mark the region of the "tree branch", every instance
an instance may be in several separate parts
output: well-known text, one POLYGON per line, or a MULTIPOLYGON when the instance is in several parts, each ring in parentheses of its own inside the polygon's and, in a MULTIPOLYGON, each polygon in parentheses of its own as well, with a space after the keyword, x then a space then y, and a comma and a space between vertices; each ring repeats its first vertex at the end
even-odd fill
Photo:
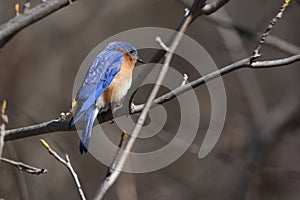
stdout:
POLYGON ((86 200, 86 198, 83 191, 82 187, 77 174, 73 168, 71 164, 71 162, 68 155, 66 153, 65 157, 67 157, 64 159, 55 152, 44 139, 42 139, 40 140, 43 145, 48 151, 50 155, 51 155, 57 160, 65 166, 69 171, 72 176, 73 179, 76 185, 79 195, 82 200, 86 200))
POLYGON ((206 15, 209 15, 215 12, 222 7, 227 3, 230 1, 228 0, 218 0, 214 2, 209 4, 205 5, 202 10, 204 11, 202 12, 206 15))
POLYGON ((260 50, 262 46, 265 42, 265 41, 268 36, 270 32, 274 26, 282 17, 287 7, 291 1, 292 0, 285 0, 281 7, 280 11, 277 14, 271 21, 265 31, 262 35, 259 42, 257 46, 253 52, 253 56, 252 54, 253 59, 254 59, 260 56, 260 50))
POLYGON ((8 123, 8 118, 6 114, 5 115, 6 106, 6 102, 7 101, 3 100, 1 105, 0 122, 0 158, 2 157, 2 153, 4 145, 5 131, 6 124, 8 123))
MULTIPOLYGON (((155 99, 153 103, 156 104, 161 104, 167 102, 171 100, 177 96, 182 94, 192 89, 204 84, 206 82, 210 81, 233 71, 243 68, 270 68, 282 66, 290 64, 300 60, 300 54, 286 58, 276 60, 264 61, 256 61, 252 63, 250 63, 251 57, 246 58, 235 63, 229 65, 206 75, 189 83, 188 83, 173 90, 155 99)), ((140 104, 142 105, 135 105, 133 109, 131 110, 131 114, 140 112, 144 106, 144 104, 140 104)))
MULTIPOLYGON (((257 33, 253 31, 242 25, 234 23, 229 19, 225 18, 219 14, 219 12, 205 19, 217 26, 228 29, 232 29, 236 30, 239 34, 243 34, 242 35, 256 40, 260 38, 262 34, 263 33, 257 33)), ((296 45, 277 37, 278 36, 270 35, 269 33, 268 39, 264 42, 280 50, 288 53, 292 55, 300 53, 300 47, 296 46, 296 45)))
POLYGON ((9 164, 15 167, 20 170, 30 174, 38 175, 43 174, 47 172, 47 169, 42 169, 31 166, 27 164, 23 164, 25 163, 15 161, 5 158, 2 157, 1 160, 2 161, 5 163, 9 164))
MULTIPOLYGON (((1 48, 16 34, 23 29, 41 19, 60 9, 69 5, 70 5, 70 1, 66 0, 46 0, 48 1, 44 1, 38 5, 31 9, 27 9, 25 13, 20 13, 14 17, 4 24, 3 23, 0 27, 0 48, 1 48)), ((72 0, 75 1, 77 0, 72 0)))

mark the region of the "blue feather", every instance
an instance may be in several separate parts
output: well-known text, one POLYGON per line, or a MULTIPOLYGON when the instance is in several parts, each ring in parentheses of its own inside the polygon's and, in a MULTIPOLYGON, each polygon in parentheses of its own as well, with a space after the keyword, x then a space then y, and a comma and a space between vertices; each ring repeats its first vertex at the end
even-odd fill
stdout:
POLYGON ((82 136, 80 142, 80 149, 81 155, 83 152, 87 152, 88 147, 91 136, 94 120, 95 120, 99 111, 95 106, 93 106, 89 108, 85 114, 85 126, 83 130, 82 136))
POLYGON ((70 123, 70 127, 74 126, 80 119, 84 114, 95 102, 110 84, 114 78, 116 74, 120 71, 120 68, 124 58, 122 53, 114 51, 104 51, 99 54, 91 66, 87 73, 86 77, 82 86, 78 92, 76 99, 79 103, 78 106, 70 123), (95 76, 97 78, 95 81, 95 76))

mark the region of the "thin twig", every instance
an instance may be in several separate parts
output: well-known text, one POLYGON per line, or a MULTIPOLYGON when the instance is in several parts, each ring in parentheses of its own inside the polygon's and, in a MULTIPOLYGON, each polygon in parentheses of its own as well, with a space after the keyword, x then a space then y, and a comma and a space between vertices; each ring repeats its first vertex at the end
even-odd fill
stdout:
POLYGON ((5 113, 6 107, 7 105, 6 100, 3 100, 1 105, 0 122, 0 158, 1 158, 4 145, 5 131, 6 124, 8 123, 8 117, 5 113))
MULTIPOLYGON (((126 139, 127 135, 126 131, 123 131, 118 147, 118 149, 116 153, 112 163, 110 167, 108 167, 107 173, 98 190, 102 190, 100 191, 106 192, 109 188, 111 184, 110 183, 111 179, 110 178, 111 175, 114 171, 115 167, 117 164, 117 157, 121 154, 124 147, 125 141, 125 137, 126 139)), ((103 194, 104 197, 104 192, 103 194)), ((102 194, 101 195, 102 197, 102 194)))
POLYGON ((260 57, 260 50, 262 46, 265 42, 265 41, 268 36, 270 32, 274 26, 282 17, 285 11, 291 0, 285 0, 280 10, 274 18, 273 18, 263 34, 262 35, 261 37, 258 45, 253 52, 252 56, 253 58, 254 59, 258 57, 260 57))
POLYGON ((115 162, 118 155, 121 154, 123 147, 124 149, 125 140, 127 136, 127 135, 126 131, 122 131, 124 132, 122 133, 120 141, 118 145, 118 151, 117 151, 113 160, 113 162, 109 168, 108 169, 107 176, 106 174, 107 178, 113 171, 116 165, 116 162, 115 162))
MULTIPOLYGON (((255 73, 253 70, 248 70, 247 73, 241 71, 237 72, 237 76, 241 85, 241 94, 243 94, 249 107, 249 114, 251 114, 254 123, 260 123, 260 121, 264 121, 268 113, 265 99, 255 73)), ((216 29, 219 33, 222 39, 224 44, 228 50, 228 54, 232 60, 236 60, 244 57, 249 55, 248 51, 243 42, 239 33, 234 29, 228 30, 230 29, 225 29, 221 27, 216 27, 216 29)), ((233 20, 225 9, 216 14, 219 15, 225 20, 232 22, 233 20)), ((260 39, 256 39, 256 42, 260 39)))
POLYGON ((5 163, 9 164, 15 167, 20 170, 30 174, 38 175, 43 174, 47 172, 47 169, 39 168, 34 167, 24 163, 15 161, 5 158, 2 157, 1 160, 2 161, 5 163))
POLYGON ((64 159, 55 152, 44 139, 42 139, 40 140, 43 145, 48 151, 50 155, 51 155, 66 167, 69 171, 70 172, 75 183, 80 197, 83 200, 87 199, 86 198, 83 191, 82 187, 77 174, 73 168, 71 164, 71 162, 68 155, 66 154, 64 159))
MULTIPOLYGON (((27 9, 25 13, 19 13, 19 8, 14 10, 18 11, 15 17, 14 17, 4 24, 3 23, 0 27, 0 48, 4 46, 13 36, 26 27, 30 25, 56 11, 60 9, 69 5, 71 3, 67 0, 48 0, 30 9, 27 9)), ((75 1, 77 0, 73 0, 73 2, 75 1)))
POLYGON ((167 45, 162 41, 161 37, 157 36, 155 40, 155 41, 159 43, 159 44, 165 51, 169 51, 169 47, 167 47, 167 45))
POLYGON ((185 85, 186 84, 188 79, 188 75, 186 74, 183 75, 183 80, 181 84, 181 86, 185 85))
MULTIPOLYGON (((25 177, 25 174, 19 170, 15 169, 14 171, 17 184, 16 186, 18 189, 18 193, 20 194, 20 198, 23 200, 30 200, 28 188, 29 188, 25 177)), ((18 155, 14 147, 13 143, 7 143, 6 145, 8 154, 11 159, 16 160, 20 160, 18 157, 18 155)))

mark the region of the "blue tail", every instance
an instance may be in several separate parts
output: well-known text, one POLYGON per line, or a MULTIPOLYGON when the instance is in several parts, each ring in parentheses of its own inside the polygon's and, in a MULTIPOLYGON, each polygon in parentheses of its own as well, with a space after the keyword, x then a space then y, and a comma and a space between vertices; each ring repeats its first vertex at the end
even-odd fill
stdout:
POLYGON ((83 115, 87 112, 89 108, 93 107, 92 105, 95 101, 95 99, 93 95, 91 95, 86 101, 82 103, 78 102, 77 110, 75 112, 73 117, 70 122, 69 127, 71 127, 75 125, 83 115))
POLYGON ((81 139, 80 144, 80 149, 81 155, 83 152, 87 152, 88 150, 89 141, 92 133, 92 130, 94 121, 96 118, 99 111, 95 106, 93 106, 89 108, 85 114, 85 123, 81 139))

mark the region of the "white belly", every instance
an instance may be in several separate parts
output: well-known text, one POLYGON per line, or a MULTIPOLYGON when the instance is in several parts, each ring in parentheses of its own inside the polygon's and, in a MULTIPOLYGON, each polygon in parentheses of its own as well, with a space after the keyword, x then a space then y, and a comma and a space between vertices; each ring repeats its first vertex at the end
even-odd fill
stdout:
POLYGON ((127 93, 129 89, 131 86, 132 81, 132 77, 130 77, 121 81, 116 81, 114 91, 113 89, 112 100, 113 103, 117 103, 121 102, 121 101, 127 93))
POLYGON ((126 77, 122 77, 118 79, 114 79, 110 85, 106 90, 110 90, 111 92, 106 91, 97 99, 96 103, 97 109, 98 107, 100 111, 106 111, 111 103, 114 104, 119 104, 125 96, 131 86, 132 80, 132 76, 128 76, 126 77), (110 98, 108 98, 104 95, 108 95, 106 94, 110 93, 110 98))

